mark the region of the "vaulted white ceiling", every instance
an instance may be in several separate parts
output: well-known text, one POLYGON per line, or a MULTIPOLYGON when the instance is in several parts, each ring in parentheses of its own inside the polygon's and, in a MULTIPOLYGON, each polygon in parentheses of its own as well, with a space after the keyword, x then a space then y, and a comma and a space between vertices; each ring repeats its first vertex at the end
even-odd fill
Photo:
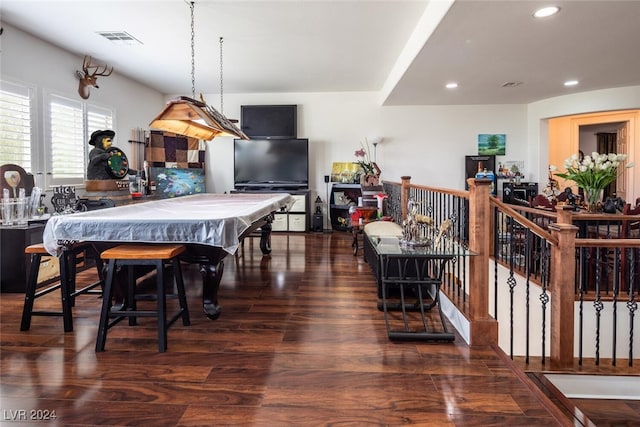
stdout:
MULTIPOLYGON (((215 94, 220 92, 220 36, 223 40, 224 93, 372 91, 380 93, 380 103, 391 105, 497 104, 526 103, 570 93, 604 88, 640 85, 640 0, 501 1, 467 0, 404 1, 400 0, 338 0, 308 1, 234 0, 218 1, 200 0, 195 2, 195 93, 215 94), (560 14, 537 21, 531 16, 538 7, 552 3, 561 6, 560 14), (445 89, 444 85, 453 80, 460 84, 456 90, 445 89), (567 79, 579 80, 577 87, 562 86, 567 79)), ((118 72, 166 94, 192 95, 190 5, 183 0, 39 1, 25 0, 1 0, 0 20, 81 56, 92 55, 97 62, 110 64, 118 72), (134 45, 114 44, 96 33, 101 31, 125 31, 142 43, 134 45)))

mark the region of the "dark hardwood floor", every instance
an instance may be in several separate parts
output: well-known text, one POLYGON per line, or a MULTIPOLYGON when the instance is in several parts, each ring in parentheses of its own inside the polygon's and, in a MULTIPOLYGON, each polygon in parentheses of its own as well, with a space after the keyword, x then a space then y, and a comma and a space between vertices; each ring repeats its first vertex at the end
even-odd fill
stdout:
MULTIPOLYGON (((129 327, 124 321, 109 331, 105 353, 94 353, 100 298, 88 295, 79 298, 74 309, 74 333, 62 333, 62 318, 34 317, 30 332, 19 332, 23 294, 1 294, 0 388, 2 425, 108 426, 191 426, 236 425, 271 426, 368 425, 491 426, 532 426, 575 425, 544 405, 550 402, 530 387, 525 376, 516 374, 509 362, 491 348, 469 348, 459 336, 453 343, 392 342, 387 339, 382 313, 377 310, 374 278, 361 256, 353 257, 350 234, 336 232, 308 234, 275 234, 272 239, 273 255, 263 258, 256 242, 247 241, 242 258, 227 257, 220 295, 223 312, 217 321, 208 320, 201 312, 199 274, 193 267, 185 266, 192 326, 184 327, 179 321, 170 328, 167 353, 157 353, 155 318, 139 319, 139 326, 129 327), (50 411, 55 411, 55 421, 35 420, 50 411)), ((58 307, 58 294, 39 299, 36 304, 58 307)))

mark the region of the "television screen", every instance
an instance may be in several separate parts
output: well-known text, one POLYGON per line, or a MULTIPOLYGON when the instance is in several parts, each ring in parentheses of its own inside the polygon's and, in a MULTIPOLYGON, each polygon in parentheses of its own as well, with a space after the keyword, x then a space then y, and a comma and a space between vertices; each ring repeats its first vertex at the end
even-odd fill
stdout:
POLYGON ((234 142, 234 182, 236 188, 256 186, 266 186, 288 188, 306 188, 308 184, 308 139, 277 139, 271 140, 261 139, 241 140, 237 138, 234 142))
POLYGON ((297 138, 297 105, 243 105, 241 108, 241 128, 251 139, 274 139, 278 138, 287 139, 292 139, 297 138))

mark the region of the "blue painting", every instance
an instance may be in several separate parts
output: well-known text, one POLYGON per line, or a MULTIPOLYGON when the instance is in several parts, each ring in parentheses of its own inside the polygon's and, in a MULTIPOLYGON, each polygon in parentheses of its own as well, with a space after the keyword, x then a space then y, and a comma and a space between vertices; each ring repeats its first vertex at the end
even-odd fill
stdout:
POLYGON ((195 168, 164 168, 152 167, 150 170, 151 180, 154 181, 156 189, 155 194, 161 198, 171 198, 194 194, 205 193, 205 178, 203 169, 195 168))
POLYGON ((506 134, 478 134, 478 155, 506 155, 506 134))

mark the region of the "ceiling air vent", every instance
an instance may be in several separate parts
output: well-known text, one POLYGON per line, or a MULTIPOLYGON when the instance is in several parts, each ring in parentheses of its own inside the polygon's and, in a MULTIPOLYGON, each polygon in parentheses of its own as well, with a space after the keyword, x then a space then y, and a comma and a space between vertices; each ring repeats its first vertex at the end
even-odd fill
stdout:
POLYGON ((143 44, 141 42, 131 35, 125 31, 98 31, 97 34, 116 44, 126 45, 143 44))
POLYGON ((501 87, 508 88, 515 87, 519 86, 523 84, 523 82, 513 81, 509 82, 504 82, 501 86, 501 87))

